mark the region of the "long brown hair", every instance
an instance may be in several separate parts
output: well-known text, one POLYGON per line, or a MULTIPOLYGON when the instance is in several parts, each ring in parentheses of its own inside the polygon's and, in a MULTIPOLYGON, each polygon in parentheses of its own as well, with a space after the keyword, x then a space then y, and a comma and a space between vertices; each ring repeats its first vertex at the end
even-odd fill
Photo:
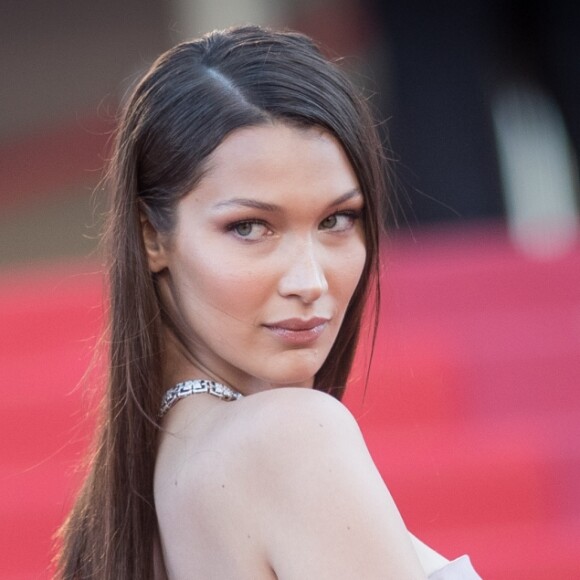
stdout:
POLYGON ((160 57, 140 82, 126 104, 118 130, 110 176, 112 201, 106 235, 109 264, 110 303, 108 380, 102 419, 89 473, 73 509, 61 531, 62 547, 58 562, 59 579, 149 579, 153 577, 153 549, 157 528, 153 494, 153 477, 158 426, 156 419, 162 395, 167 385, 162 384, 163 315, 154 277, 148 269, 139 219, 144 214, 157 231, 170 234, 175 222, 174 210, 178 200, 192 190, 202 177, 208 157, 233 130, 277 121, 304 127, 317 126, 336 136, 352 164, 365 200, 363 218, 367 256, 363 274, 346 312, 343 324, 329 355, 316 376, 314 386, 340 399, 352 364, 366 299, 373 286, 378 292, 378 249, 382 204, 385 194, 381 146, 366 104, 340 69, 324 57, 310 39, 297 33, 274 32, 257 27, 242 27, 209 34, 196 41, 182 43, 160 57))

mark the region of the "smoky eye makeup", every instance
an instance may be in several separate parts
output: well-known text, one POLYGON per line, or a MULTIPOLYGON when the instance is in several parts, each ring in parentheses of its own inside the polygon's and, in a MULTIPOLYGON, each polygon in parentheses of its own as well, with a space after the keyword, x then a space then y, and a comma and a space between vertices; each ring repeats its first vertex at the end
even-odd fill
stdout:
POLYGON ((344 210, 335 212, 322 220, 319 225, 319 229, 332 232, 344 232, 350 230, 355 224, 360 217, 361 212, 358 210, 344 210))
POLYGON ((254 218, 249 218, 228 222, 225 227, 225 231, 231 234, 236 238, 246 242, 259 241, 271 236, 273 233, 268 224, 262 220, 254 218))

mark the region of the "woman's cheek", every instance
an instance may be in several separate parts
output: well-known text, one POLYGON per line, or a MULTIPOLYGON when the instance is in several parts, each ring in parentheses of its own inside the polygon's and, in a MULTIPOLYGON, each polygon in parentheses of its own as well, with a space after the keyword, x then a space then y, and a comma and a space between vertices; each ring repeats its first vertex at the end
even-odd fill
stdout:
POLYGON ((348 293, 348 300, 352 296, 361 278, 366 259, 366 249, 363 242, 359 241, 348 256, 343 256, 342 265, 342 272, 349 272, 348 282, 345 281, 344 288, 345 293, 348 293))
POLYGON ((230 258, 222 259, 218 255, 205 260, 206 264, 211 263, 213 267, 204 269, 200 276, 196 277, 201 283, 200 292, 208 302, 223 311, 239 311, 247 308, 255 309, 260 301, 256 298, 262 295, 266 285, 267 276, 258 268, 252 268, 250 264, 241 263, 230 258))

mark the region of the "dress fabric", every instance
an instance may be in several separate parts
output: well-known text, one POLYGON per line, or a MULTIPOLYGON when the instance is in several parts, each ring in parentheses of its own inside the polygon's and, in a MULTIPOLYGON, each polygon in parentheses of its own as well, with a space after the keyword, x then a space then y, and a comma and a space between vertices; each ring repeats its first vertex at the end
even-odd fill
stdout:
POLYGON ((473 567, 468 556, 465 555, 454 560, 439 570, 428 576, 428 580, 482 580, 473 567))

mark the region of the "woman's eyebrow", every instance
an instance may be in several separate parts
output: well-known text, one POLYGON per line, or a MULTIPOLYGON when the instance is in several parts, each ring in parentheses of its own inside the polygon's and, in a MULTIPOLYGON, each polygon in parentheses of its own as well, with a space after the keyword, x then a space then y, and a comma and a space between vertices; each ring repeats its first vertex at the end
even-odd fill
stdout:
POLYGON ((362 197, 362 194, 358 188, 356 188, 340 196, 332 202, 330 203, 328 207, 334 207, 340 205, 345 202, 355 197, 362 197))
POLYGON ((226 207, 239 206, 271 212, 279 212, 282 208, 278 205, 264 202, 250 198, 234 198, 217 203, 212 207, 215 209, 220 209, 226 207))
MULTIPOLYGON (((212 209, 218 209, 238 206, 270 212, 282 212, 282 207, 276 204, 269 203, 250 198, 233 198, 228 200, 222 201, 214 205, 212 209)), ((361 196, 361 192, 356 188, 340 196, 331 202, 328 207, 334 207, 340 205, 354 197, 361 196)))

